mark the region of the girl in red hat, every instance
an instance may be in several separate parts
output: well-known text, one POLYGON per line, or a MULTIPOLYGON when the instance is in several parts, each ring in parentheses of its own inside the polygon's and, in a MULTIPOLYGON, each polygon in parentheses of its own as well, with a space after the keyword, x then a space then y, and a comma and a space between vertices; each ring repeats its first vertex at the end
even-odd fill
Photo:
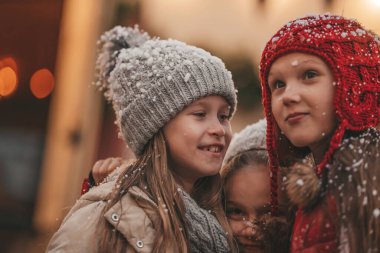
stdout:
POLYGON ((263 52, 260 67, 260 74, 267 125, 267 145, 269 153, 271 170, 272 214, 276 214, 278 205, 279 175, 280 170, 288 172, 282 182, 287 191, 289 199, 297 206, 291 241, 291 252, 380 252, 380 133, 375 129, 380 119, 380 41, 378 36, 364 28, 357 21, 339 16, 324 14, 326 15, 309 16, 289 22, 280 29, 268 42, 263 52))

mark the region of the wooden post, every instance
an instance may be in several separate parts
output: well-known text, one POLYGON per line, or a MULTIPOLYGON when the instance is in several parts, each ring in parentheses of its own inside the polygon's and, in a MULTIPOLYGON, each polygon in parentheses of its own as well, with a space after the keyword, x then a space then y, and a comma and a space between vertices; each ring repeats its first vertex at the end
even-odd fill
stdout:
POLYGON ((57 229, 63 218, 80 194, 81 182, 91 168, 95 154, 101 118, 101 95, 91 85, 94 75, 94 66, 96 54, 96 41, 100 34, 109 23, 110 17, 114 12, 115 0, 64 0, 57 61, 56 78, 57 84, 51 102, 48 126, 40 184, 35 210, 34 225, 39 234, 45 234, 57 229))

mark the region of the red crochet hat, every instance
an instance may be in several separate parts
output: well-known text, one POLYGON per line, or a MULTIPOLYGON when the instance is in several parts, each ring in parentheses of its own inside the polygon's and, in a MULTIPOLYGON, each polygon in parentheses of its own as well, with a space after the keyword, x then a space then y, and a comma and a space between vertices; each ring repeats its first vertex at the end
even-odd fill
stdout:
POLYGON ((320 177, 332 154, 341 142, 346 130, 360 131, 378 125, 380 116, 380 40, 378 36, 364 28, 355 20, 328 14, 323 15, 309 16, 291 21, 282 27, 267 43, 262 55, 260 66, 260 75, 263 97, 263 103, 267 120, 267 145, 270 159, 272 174, 271 184, 272 190, 272 204, 275 211, 278 204, 277 199, 277 175, 279 166, 278 155, 278 127, 272 115, 271 102, 271 94, 268 83, 268 73, 274 61, 283 55, 293 52, 301 52, 315 55, 321 58, 330 68, 333 74, 335 87, 334 103, 339 123, 331 139, 328 151, 326 152, 322 161, 316 168, 316 174, 320 177))

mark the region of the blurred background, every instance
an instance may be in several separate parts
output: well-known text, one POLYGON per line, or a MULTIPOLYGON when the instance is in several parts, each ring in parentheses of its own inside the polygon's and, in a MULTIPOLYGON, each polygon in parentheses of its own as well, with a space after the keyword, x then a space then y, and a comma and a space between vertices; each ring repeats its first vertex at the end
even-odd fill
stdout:
POLYGON ((233 130, 237 131, 263 116, 257 72, 261 52, 266 42, 276 30, 289 20, 305 15, 329 12, 357 19, 373 32, 380 33, 380 0, 179 0, 0 0, 0 253, 44 252, 47 242, 79 195, 82 181, 96 160, 112 156, 131 156, 117 136, 112 109, 92 85, 96 52, 96 41, 101 33, 117 24, 126 25, 138 24, 152 35, 180 40, 203 48, 223 59, 232 72, 238 91, 239 103, 238 112, 232 122, 233 130))

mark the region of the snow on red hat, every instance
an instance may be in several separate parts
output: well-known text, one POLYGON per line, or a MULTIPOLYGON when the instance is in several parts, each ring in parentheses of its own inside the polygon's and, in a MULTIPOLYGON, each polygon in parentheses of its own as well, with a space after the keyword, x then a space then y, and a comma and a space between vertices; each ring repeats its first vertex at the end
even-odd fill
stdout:
POLYGON ((340 145, 346 130, 360 131, 378 125, 380 117, 380 38, 372 32, 367 30, 355 20, 329 14, 308 16, 291 21, 283 26, 268 42, 262 54, 260 65, 260 75, 263 97, 263 103, 267 120, 267 145, 270 159, 272 174, 271 184, 272 188, 272 206, 277 207, 277 175, 279 164, 277 157, 278 140, 276 133, 277 125, 271 113, 271 94, 268 83, 268 74, 274 61, 283 55, 294 52, 308 53, 320 57, 329 67, 333 74, 335 88, 334 103, 339 123, 331 139, 329 148, 320 164, 316 168, 317 176, 321 175, 336 148, 340 145))

